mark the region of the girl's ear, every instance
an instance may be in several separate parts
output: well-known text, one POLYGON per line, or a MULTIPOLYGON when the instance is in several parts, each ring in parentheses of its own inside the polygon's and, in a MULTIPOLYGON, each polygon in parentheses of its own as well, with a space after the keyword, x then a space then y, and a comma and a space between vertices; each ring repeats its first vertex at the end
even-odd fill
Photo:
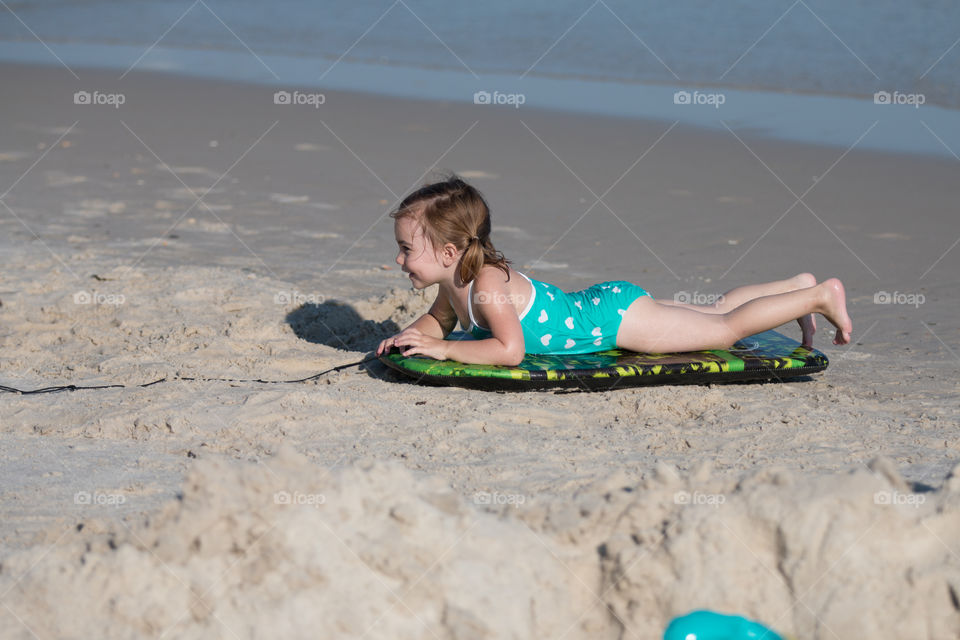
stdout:
POLYGON ((444 267, 448 267, 456 263, 459 257, 459 252, 452 243, 446 243, 441 250, 441 259, 444 267))

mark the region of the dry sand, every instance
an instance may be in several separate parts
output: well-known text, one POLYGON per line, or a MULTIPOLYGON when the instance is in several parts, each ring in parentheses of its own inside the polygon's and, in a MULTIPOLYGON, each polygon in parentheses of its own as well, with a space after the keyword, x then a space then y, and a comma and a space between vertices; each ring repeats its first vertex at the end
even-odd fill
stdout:
POLYGON ((431 292, 412 292, 392 262, 394 241, 387 210, 434 165, 468 175, 492 200, 496 243, 520 268, 570 289, 611 277, 631 278, 658 296, 721 293, 736 284, 808 272, 845 279, 857 342, 833 348, 824 329, 816 341, 832 360, 826 373, 795 383, 622 389, 610 393, 502 394, 413 386, 376 364, 295 386, 177 380, 148 387, 0 398, 0 637, 287 637, 480 638, 484 637, 657 638, 670 617, 701 607, 750 615, 801 638, 960 638, 960 486, 958 482, 958 266, 955 161, 796 145, 674 127, 603 200, 581 222, 571 226, 671 125, 329 93, 322 111, 273 105, 271 89, 160 76, 83 71, 79 83, 61 69, 3 66, 3 85, 19 87, 4 103, 0 159, 0 211, 0 384, 23 388, 62 384, 142 384, 164 377, 297 378, 364 357, 376 342, 426 309, 431 292), (72 104, 73 91, 115 88, 128 96, 121 110, 72 104), (873 304, 879 291, 923 296, 922 304, 873 304), (778 178, 806 201, 776 221, 796 200, 778 178))

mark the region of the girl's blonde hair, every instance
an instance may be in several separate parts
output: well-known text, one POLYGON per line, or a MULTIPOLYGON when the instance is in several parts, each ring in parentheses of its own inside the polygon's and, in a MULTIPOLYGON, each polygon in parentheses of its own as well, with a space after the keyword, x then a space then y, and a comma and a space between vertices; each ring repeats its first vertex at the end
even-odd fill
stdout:
POLYGON ((436 251, 449 242, 463 252, 458 273, 463 283, 468 283, 475 279, 484 265, 490 264, 504 271, 509 279, 509 262, 493 245, 490 239, 491 224, 488 205, 480 192, 452 173, 446 180, 425 185, 407 196, 390 216, 396 221, 413 215, 436 251))

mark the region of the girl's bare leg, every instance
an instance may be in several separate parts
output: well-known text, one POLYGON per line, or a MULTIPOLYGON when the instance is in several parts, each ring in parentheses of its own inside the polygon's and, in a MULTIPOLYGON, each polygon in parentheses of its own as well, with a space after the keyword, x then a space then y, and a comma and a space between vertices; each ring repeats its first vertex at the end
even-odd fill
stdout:
POLYGON ((850 339, 852 324, 847 313, 845 293, 842 283, 836 279, 830 279, 818 285, 752 299, 725 313, 706 313, 684 306, 660 304, 648 297, 638 298, 626 311, 618 334, 617 343, 621 348, 644 352, 660 353, 727 348, 740 339, 815 312, 824 315, 837 329, 834 344, 846 344, 850 339))
MULTIPOLYGON (((743 304, 759 297, 774 295, 811 287, 817 284, 815 277, 809 273, 802 273, 784 280, 737 287, 722 295, 714 305, 695 305, 664 300, 657 300, 660 304, 687 308, 706 313, 720 314, 727 313, 743 304)), ((802 331, 802 345, 811 347, 816 328, 815 318, 812 313, 796 319, 802 331)))

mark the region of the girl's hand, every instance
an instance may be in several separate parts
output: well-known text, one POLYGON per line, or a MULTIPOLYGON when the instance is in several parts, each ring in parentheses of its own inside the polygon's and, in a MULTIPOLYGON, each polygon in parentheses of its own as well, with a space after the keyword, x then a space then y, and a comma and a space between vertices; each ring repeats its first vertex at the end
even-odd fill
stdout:
POLYGON ((446 360, 450 342, 424 334, 416 329, 411 329, 406 330, 392 339, 392 343, 400 348, 404 356, 419 354, 439 360, 446 360))
MULTIPOLYGON (((410 355, 409 351, 404 351, 402 346, 422 346, 428 341, 434 341, 434 347, 447 345, 446 341, 428 335, 413 327, 408 327, 399 333, 384 340, 379 344, 376 352, 377 356, 388 352, 393 348, 399 348, 404 355, 410 355), (411 336, 416 336, 416 342, 411 342, 406 339, 411 336)), ((419 352, 432 357, 436 357, 429 353, 423 352, 419 352)), ((438 359, 446 359, 442 357, 438 359)))
POLYGON ((403 332, 402 332, 381 341, 378 346, 376 353, 377 356, 380 356, 381 354, 389 352, 396 345, 396 341, 403 332))

